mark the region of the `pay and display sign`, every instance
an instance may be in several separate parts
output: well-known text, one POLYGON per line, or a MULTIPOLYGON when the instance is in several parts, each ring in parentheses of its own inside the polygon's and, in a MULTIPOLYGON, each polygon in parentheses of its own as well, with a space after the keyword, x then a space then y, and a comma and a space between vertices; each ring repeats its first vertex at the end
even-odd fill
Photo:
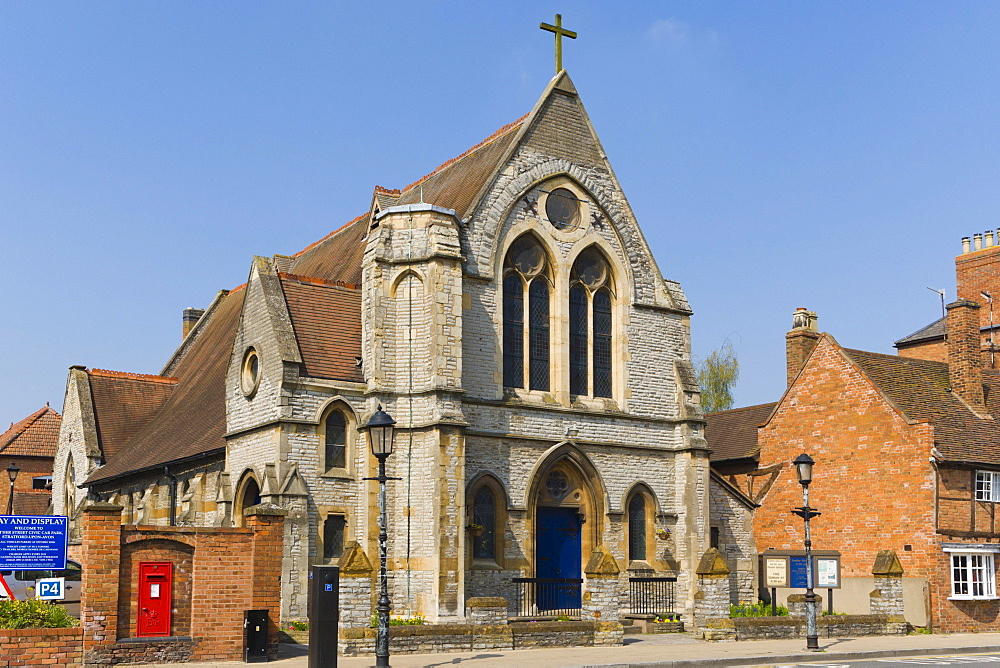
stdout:
POLYGON ((66 568, 66 559, 68 536, 68 518, 64 516, 0 516, 0 570, 62 570, 66 568))

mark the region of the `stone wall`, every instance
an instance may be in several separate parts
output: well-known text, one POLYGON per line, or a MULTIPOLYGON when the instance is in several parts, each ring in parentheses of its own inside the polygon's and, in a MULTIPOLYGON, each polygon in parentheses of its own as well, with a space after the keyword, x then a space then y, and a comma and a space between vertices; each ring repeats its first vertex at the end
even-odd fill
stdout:
POLYGON ((719 543, 718 548, 723 555, 730 570, 729 581, 729 603, 751 602, 757 600, 756 556, 757 552, 753 532, 753 509, 749 507, 723 484, 713 477, 710 481, 710 522, 712 527, 719 529, 719 543))
MULTIPOLYGON (((748 618, 716 619, 707 622, 705 640, 715 640, 723 636, 727 639, 740 640, 791 638, 804 638, 806 633, 806 621, 804 617, 746 617, 748 618)), ((906 635, 911 627, 901 616, 875 615, 834 615, 818 617, 817 622, 818 635, 822 638, 882 635, 906 635)))
POLYGON ((82 665, 82 629, 78 627, 61 629, 0 629, 0 668, 33 667, 48 665, 76 668, 82 665))

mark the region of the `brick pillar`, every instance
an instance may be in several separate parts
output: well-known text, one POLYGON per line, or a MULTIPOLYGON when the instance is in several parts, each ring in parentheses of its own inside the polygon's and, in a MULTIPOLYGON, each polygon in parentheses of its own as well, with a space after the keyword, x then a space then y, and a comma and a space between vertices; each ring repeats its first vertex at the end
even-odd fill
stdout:
POLYGON ((254 531, 251 583, 253 583, 252 602, 253 609, 265 609, 269 611, 268 634, 269 644, 268 655, 270 660, 277 660, 279 626, 281 607, 281 590, 285 510, 272 504, 262 503, 245 510, 246 526, 254 531))
POLYGON ((102 662, 100 649, 104 646, 116 644, 118 634, 118 606, 120 575, 121 537, 121 518, 122 506, 101 502, 90 502, 82 510, 82 531, 81 560, 83 567, 81 587, 81 625, 83 629, 83 653, 85 666, 102 662))
POLYGON ((728 633, 715 628, 708 631, 709 624, 716 620, 728 619, 730 614, 729 577, 730 571, 722 554, 715 548, 710 548, 702 557, 696 570, 698 578, 698 590, 694 598, 694 619, 697 635, 703 635, 709 639, 722 640, 728 633))
POLYGON ((878 553, 872 571, 875 581, 875 588, 870 594, 870 614, 877 614, 895 616, 900 616, 904 615, 902 576, 904 571, 896 553, 892 550, 883 550, 878 553))
POLYGON ((583 594, 581 615, 583 620, 595 621, 594 645, 621 645, 623 636, 623 629, 619 619, 621 601, 619 579, 620 569, 613 555, 602 545, 593 550, 585 569, 586 579, 586 589, 583 594))
POLYGON ((339 561, 340 574, 339 597, 340 610, 339 623, 341 628, 369 628, 373 607, 373 600, 375 588, 374 568, 360 544, 356 541, 349 541, 345 546, 344 551, 339 561))
POLYGON ((985 411, 981 369, 982 364, 979 305, 966 299, 960 299, 947 306, 947 349, 950 381, 953 392, 975 409, 985 411))

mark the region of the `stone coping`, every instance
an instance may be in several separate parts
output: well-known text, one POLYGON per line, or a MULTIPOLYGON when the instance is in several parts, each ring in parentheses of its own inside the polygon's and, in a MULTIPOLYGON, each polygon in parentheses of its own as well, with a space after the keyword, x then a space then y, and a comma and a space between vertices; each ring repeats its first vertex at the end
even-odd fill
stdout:
POLYGON ((121 638, 116 641, 116 644, 131 644, 158 643, 163 642, 174 643, 193 642, 194 638, 190 636, 167 636, 163 637, 139 637, 121 638))
MULTIPOLYGON (((541 621, 537 622, 512 622, 508 624, 486 625, 464 624, 451 624, 403 625, 390 627, 390 637, 404 637, 464 635, 500 635, 506 633, 508 629, 515 634, 606 631, 614 630, 621 627, 620 622, 558 621, 541 621)), ((345 628, 340 630, 340 639, 360 639, 377 637, 377 628, 345 628)))
POLYGON ((473 597, 466 600, 465 604, 467 608, 484 608, 499 607, 506 608, 508 604, 507 598, 501 597, 473 597))

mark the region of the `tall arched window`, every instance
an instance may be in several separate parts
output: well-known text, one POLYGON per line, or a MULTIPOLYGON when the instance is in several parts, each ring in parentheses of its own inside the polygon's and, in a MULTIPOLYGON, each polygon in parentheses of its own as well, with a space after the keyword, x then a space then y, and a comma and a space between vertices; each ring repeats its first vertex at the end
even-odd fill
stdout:
POLYGON ((328 414, 325 421, 324 440, 324 466, 326 470, 346 468, 347 424, 344 414, 337 409, 328 414))
POLYGON ((473 509, 473 524, 483 527, 481 532, 477 530, 473 536, 473 558, 495 560, 496 556, 496 497, 492 490, 484 485, 477 492, 474 498, 473 509))
POLYGON ((511 245, 504 262, 503 295, 503 305, 504 387, 525 388, 525 367, 527 366, 528 389, 546 391, 550 390, 550 296, 551 286, 545 252, 535 238, 527 235, 521 237, 511 245), (529 344, 525 350, 525 338, 529 344), (524 312, 527 304, 527 318, 524 312))
POLYGON ((631 499, 628 505, 628 561, 645 561, 647 552, 646 548, 647 526, 646 499, 642 494, 635 494, 631 499))
POLYGON ((570 393, 574 395, 591 395, 597 397, 611 397, 613 388, 612 377, 612 320, 613 286, 609 264, 603 255, 596 248, 588 248, 577 258, 572 270, 569 300, 570 376, 570 393))

